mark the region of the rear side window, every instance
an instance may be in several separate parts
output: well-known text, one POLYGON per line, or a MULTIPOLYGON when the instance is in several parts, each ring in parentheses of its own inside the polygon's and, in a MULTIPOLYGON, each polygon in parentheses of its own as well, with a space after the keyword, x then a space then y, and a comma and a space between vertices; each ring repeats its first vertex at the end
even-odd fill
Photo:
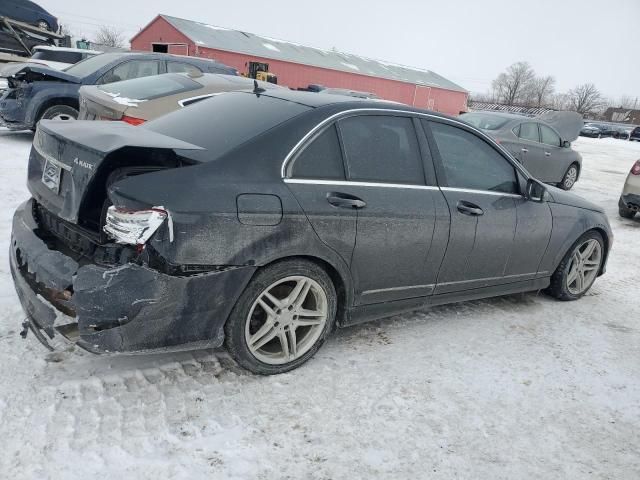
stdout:
POLYGON ((539 142, 540 141, 538 129, 538 124, 529 122, 530 123, 524 123, 520 125, 519 138, 535 142, 539 142))
POLYGON ((292 174, 294 178, 344 180, 344 169, 341 149, 335 125, 332 125, 315 138, 296 158, 294 162, 292 174))
POLYGON ((468 131, 452 126, 434 122, 430 122, 431 128, 444 168, 447 183, 449 187, 510 193, 518 193, 518 189, 515 169, 508 161, 486 142, 468 131))
POLYGON ((354 116, 339 121, 339 126, 343 141, 347 170, 347 175, 350 180, 389 183, 412 184, 425 185, 424 172, 416 134, 412 119, 407 117, 379 116, 354 116))
POLYGON ((560 147, 560 137, 550 128, 545 125, 540 124, 541 141, 544 144, 557 147, 560 147))
POLYGON ((189 64, 177 62, 167 62, 167 73, 187 73, 192 75, 196 75, 203 72, 198 68, 189 64))

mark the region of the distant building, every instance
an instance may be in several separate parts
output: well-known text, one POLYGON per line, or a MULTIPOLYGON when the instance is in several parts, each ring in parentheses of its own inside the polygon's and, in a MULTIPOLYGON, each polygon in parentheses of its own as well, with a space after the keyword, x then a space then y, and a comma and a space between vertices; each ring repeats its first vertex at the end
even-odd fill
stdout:
POLYGON ((636 109, 619 108, 615 108, 609 107, 605 112, 603 116, 605 120, 613 122, 622 123, 627 123, 636 125, 640 124, 640 110, 636 109))
POLYGON ((159 15, 130 41, 133 50, 164 52, 202 57, 213 58, 246 74, 252 62, 268 64, 268 71, 276 75, 280 84, 294 89, 305 88, 313 84, 329 87, 371 92, 381 98, 454 115, 466 110, 468 92, 457 84, 431 71, 408 67, 335 51, 309 47, 294 43, 165 15, 159 15))

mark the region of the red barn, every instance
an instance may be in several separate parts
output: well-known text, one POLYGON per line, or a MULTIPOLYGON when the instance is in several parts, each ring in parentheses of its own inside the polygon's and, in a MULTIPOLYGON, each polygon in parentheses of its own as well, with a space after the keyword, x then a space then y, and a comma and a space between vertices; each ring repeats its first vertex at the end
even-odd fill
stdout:
POLYGON ((290 42, 160 14, 130 41, 133 50, 165 52, 211 58, 233 67, 242 73, 247 73, 249 62, 259 62, 268 64, 268 71, 277 75, 279 84, 294 88, 305 88, 312 83, 334 88, 342 88, 374 93, 381 98, 455 115, 466 110, 468 92, 454 83, 431 71, 408 67, 335 51, 309 47, 290 42))

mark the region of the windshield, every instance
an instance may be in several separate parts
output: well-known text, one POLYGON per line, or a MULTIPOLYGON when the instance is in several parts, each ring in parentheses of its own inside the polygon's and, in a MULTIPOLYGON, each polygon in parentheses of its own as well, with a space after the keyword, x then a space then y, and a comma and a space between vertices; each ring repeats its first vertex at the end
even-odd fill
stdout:
POLYGON ((150 76, 102 85, 98 89, 111 95, 125 98, 143 100, 149 100, 170 95, 196 90, 203 86, 184 75, 167 74, 169 75, 150 76))
POLYGON ((61 51, 45 50, 38 50, 32 55, 31 59, 36 59, 55 62, 59 62, 63 63, 74 64, 82 60, 82 53, 78 52, 61 51))
POLYGON ((497 130, 506 124, 511 119, 500 116, 488 114, 476 113, 468 113, 460 115, 460 118, 471 125, 484 130, 497 130))
POLYGON ((65 69, 65 72, 79 78, 83 78, 99 70, 108 65, 112 62, 122 57, 122 54, 114 53, 105 53, 88 58, 80 62, 65 69))
POLYGON ((210 98, 163 116, 140 127, 147 129, 205 148, 207 150, 190 152, 189 156, 199 161, 212 161, 264 132, 310 109, 311 108, 300 104, 266 96, 240 92, 227 92, 210 98))

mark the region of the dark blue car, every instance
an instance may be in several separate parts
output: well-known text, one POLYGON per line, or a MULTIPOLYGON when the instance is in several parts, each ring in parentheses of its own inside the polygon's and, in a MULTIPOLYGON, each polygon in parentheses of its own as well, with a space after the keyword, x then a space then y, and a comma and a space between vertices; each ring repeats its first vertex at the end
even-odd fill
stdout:
POLYGON ((0 98, 0 125, 14 130, 35 129, 37 122, 42 119, 70 120, 78 118, 79 106, 79 90, 81 86, 112 83, 118 81, 166 73, 193 72, 217 73, 237 76, 237 70, 212 60, 199 58, 157 53, 144 53, 120 52, 101 54, 78 63, 63 71, 59 71, 39 66, 21 66, 8 77, 9 88, 0 98))
POLYGON ((21 22, 31 24, 50 31, 57 32, 59 28, 58 21, 56 17, 52 15, 39 5, 29 0, 2 0, 0 3, 0 16, 5 16, 21 22))

